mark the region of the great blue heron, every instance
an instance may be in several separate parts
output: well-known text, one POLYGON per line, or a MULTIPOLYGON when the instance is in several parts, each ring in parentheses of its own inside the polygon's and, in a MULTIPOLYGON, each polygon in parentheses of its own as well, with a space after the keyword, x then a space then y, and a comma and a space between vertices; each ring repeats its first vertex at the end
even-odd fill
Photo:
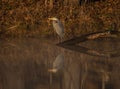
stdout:
POLYGON ((54 62, 53 61, 53 65, 52 69, 47 70, 50 72, 56 73, 56 72, 64 67, 64 58, 62 54, 59 54, 56 58, 54 62))
POLYGON ((62 38, 64 35, 64 27, 60 20, 58 18, 52 17, 54 18, 49 18, 47 19, 52 20, 53 25, 54 29, 58 35, 62 38))

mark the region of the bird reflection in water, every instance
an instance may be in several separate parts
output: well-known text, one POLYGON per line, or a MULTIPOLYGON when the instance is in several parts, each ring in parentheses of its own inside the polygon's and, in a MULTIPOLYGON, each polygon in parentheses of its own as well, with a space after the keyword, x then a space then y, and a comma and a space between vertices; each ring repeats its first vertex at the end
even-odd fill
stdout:
POLYGON ((51 69, 48 69, 48 72, 50 72, 50 86, 52 85, 52 81, 53 77, 52 79, 52 73, 56 73, 63 70, 61 69, 64 69, 64 58, 63 54, 59 54, 54 61, 51 69))
POLYGON ((63 69, 64 65, 64 58, 62 54, 59 54, 56 58, 54 62, 53 61, 53 65, 52 69, 48 69, 49 72, 51 72, 55 73, 62 69, 63 69))

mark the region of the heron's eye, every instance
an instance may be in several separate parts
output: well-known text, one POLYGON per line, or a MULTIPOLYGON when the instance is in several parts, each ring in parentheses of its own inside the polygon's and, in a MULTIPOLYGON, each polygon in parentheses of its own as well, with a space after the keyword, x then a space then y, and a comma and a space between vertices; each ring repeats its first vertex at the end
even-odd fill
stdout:
POLYGON ((55 21, 55 23, 58 23, 58 21, 55 21))

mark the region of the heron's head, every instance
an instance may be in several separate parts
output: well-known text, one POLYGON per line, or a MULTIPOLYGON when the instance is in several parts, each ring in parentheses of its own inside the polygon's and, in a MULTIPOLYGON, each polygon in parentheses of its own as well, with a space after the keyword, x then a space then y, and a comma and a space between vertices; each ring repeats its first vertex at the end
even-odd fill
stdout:
POLYGON ((52 18, 48 18, 48 20, 55 21, 59 21, 58 18, 54 17, 52 18))

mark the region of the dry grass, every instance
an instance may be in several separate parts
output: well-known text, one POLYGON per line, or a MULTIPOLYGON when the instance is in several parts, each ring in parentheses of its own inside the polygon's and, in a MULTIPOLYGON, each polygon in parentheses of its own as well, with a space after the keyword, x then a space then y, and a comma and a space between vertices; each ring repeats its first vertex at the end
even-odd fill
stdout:
POLYGON ((116 29, 119 30, 120 26, 120 5, 119 7, 120 1, 118 0, 110 0, 95 2, 90 2, 81 6, 76 3, 78 3, 77 1, 79 0, 70 0, 69 2, 58 0, 57 2, 53 2, 53 0, 32 0, 22 1, 14 0, 6 1, 8 0, 3 0, 4 1, 1 1, 0 9, 1 7, 0 14, 0 31, 1 35, 8 36, 20 36, 18 37, 24 36, 28 36, 49 35, 53 34, 52 26, 49 26, 47 20, 48 17, 53 17, 53 16, 57 17, 62 20, 62 21, 64 24, 66 32, 66 35, 67 37, 72 36, 76 36, 87 33, 99 31, 101 30, 112 29, 112 26, 115 22, 116 26, 116 29), (71 2, 73 1, 74 3, 71 2), (78 5, 73 5, 76 4, 78 5))

